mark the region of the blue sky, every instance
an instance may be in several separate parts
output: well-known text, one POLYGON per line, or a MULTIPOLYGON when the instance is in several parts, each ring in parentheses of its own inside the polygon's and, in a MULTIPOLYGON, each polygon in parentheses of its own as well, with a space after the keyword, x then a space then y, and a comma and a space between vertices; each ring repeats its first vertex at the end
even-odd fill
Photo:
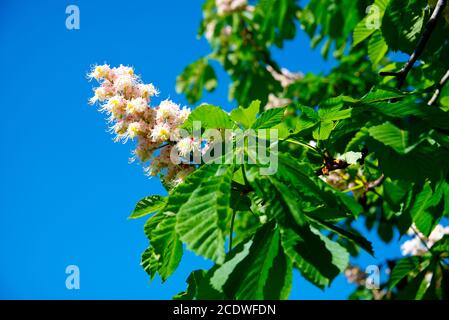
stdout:
MULTIPOLYGON (((134 66, 145 82, 153 82, 160 90, 162 99, 169 97, 182 104, 187 104, 186 100, 174 90, 176 77, 187 64, 209 52, 207 41, 197 39, 196 35, 201 16, 201 0, 147 1, 22 1, 2 0, 0 4, 0 87, 2 112, 0 131, 0 299, 167 299, 185 288, 185 280, 191 270, 209 267, 211 263, 186 251, 181 265, 174 275, 162 286, 158 277, 150 285, 148 277, 139 265, 140 255, 148 244, 142 230, 145 220, 126 220, 136 202, 144 196, 164 192, 157 179, 148 179, 137 164, 128 165, 132 145, 113 144, 102 114, 86 104, 94 84, 87 81, 85 75, 92 64, 107 62, 113 65, 123 64, 134 66), (80 267, 81 290, 67 290, 65 286, 65 267, 73 264, 80 267), (65 9, 71 3, 80 7, 80 30, 67 30, 65 26, 65 9)), ((310 50, 307 37, 301 32, 296 40, 287 44, 284 51, 275 50, 274 55, 282 65, 294 71, 327 72, 334 62, 323 62, 318 51, 310 50)), ((322 292, 295 273, 291 299, 344 299, 353 290, 340 275, 328 290, 322 292)), ((228 78, 218 66, 219 89, 202 100, 229 109, 235 104, 227 101, 228 78)), ((399 256, 399 246, 385 246, 370 232, 369 237, 382 257, 399 256)), ((364 254, 357 260, 364 266, 378 261, 364 254)))

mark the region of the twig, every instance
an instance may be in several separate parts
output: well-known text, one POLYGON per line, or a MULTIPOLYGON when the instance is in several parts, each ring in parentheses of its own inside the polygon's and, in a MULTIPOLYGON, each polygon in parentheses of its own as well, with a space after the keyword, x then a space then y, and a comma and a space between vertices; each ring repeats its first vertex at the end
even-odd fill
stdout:
POLYGON ((301 142, 296 140, 288 139, 286 139, 282 141, 284 141, 295 144, 299 145, 305 148, 307 148, 317 153, 318 154, 322 155, 322 154, 317 148, 310 145, 306 143, 301 142))
POLYGON ((377 179, 368 183, 366 187, 366 190, 368 191, 375 190, 373 189, 381 185, 385 179, 385 175, 382 173, 380 177, 377 179))
POLYGON ((380 72, 380 76, 395 76, 397 79, 397 89, 400 89, 404 83, 407 76, 409 72, 412 68, 415 63, 423 52, 428 41, 430 37, 436 26, 438 18, 441 16, 445 7, 447 0, 438 0, 438 1, 432 14, 425 26, 424 31, 421 36, 418 42, 414 51, 410 57, 407 63, 397 72, 380 72))
POLYGON ((420 232, 416 230, 416 229, 412 224, 411 227, 410 227, 415 234, 419 239, 423 245, 424 245, 427 250, 427 251, 431 253, 430 247, 428 246, 426 241, 422 238, 420 232))
POLYGON ((449 79, 449 70, 448 70, 438 83, 433 95, 427 104, 430 106, 434 104, 437 100, 440 94, 442 89, 449 79))
POLYGON ((154 149, 155 150, 161 149, 165 147, 171 145, 168 143, 164 143, 166 144, 162 144, 154 149))

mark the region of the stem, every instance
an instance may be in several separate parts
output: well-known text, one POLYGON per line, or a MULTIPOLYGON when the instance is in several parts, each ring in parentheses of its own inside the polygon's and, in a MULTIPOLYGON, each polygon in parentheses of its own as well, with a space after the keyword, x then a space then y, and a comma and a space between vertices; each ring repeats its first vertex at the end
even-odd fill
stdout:
POLYGON ((163 144, 155 148, 154 150, 162 149, 162 148, 167 146, 171 144, 167 143, 164 143, 166 144, 163 144))
POLYGON ((425 246, 429 253, 431 253, 430 248, 428 246, 426 241, 422 238, 420 234, 412 224, 411 227, 412 230, 415 234, 420 240, 424 246, 425 246))
POLYGON ((291 143, 300 145, 313 151, 321 155, 321 152, 316 148, 308 144, 298 141, 290 139, 287 139, 283 141, 285 141, 291 143))
POLYGON ((441 16, 445 7, 447 0, 439 0, 436 5, 434 10, 431 16, 425 26, 424 31, 421 36, 418 42, 414 51, 410 57, 407 63, 397 72, 381 72, 380 75, 383 76, 395 76, 397 79, 397 89, 400 89, 404 83, 407 76, 409 72, 413 67, 413 66, 423 52, 428 41, 430 37, 436 26, 438 18, 441 16))
POLYGON ((434 93, 430 100, 429 100, 427 104, 430 106, 434 104, 437 100, 440 94, 442 89, 449 79, 449 70, 448 70, 438 83, 434 93))
POLYGON ((367 191, 374 191, 374 187, 375 188, 381 185, 385 179, 385 175, 382 173, 380 177, 377 179, 373 181, 368 183, 367 187, 367 191))
POLYGON ((365 185, 363 184, 357 184, 356 186, 349 188, 341 192, 345 192, 343 193, 354 191, 365 187, 365 185))

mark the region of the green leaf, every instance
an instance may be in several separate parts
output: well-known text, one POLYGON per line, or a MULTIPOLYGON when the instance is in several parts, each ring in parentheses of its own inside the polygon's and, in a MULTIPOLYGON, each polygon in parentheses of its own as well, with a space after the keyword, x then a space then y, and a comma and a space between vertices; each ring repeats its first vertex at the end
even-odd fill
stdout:
POLYGON ((409 146, 408 142, 409 138, 408 132, 400 129, 388 122, 381 125, 370 127, 368 130, 370 135, 375 139, 384 144, 393 148, 397 152, 401 154, 406 154, 409 150, 409 146))
POLYGON ((202 98, 203 92, 203 88, 210 92, 214 90, 217 86, 217 80, 216 75, 213 68, 209 64, 208 59, 204 58, 200 58, 200 59, 192 63, 185 68, 181 74, 177 77, 176 82, 176 91, 179 93, 184 93, 186 96, 189 103, 194 103, 198 101, 202 98))
POLYGON ((369 131, 368 130, 366 127, 362 127, 352 138, 348 143, 346 146, 346 147, 345 151, 358 150, 360 149, 360 147, 369 135, 369 131))
POLYGON ((382 20, 382 33, 389 47, 394 51, 399 50, 411 54, 415 47, 422 30, 424 24, 425 14, 425 9, 427 5, 427 1, 409 1, 405 2, 402 0, 390 0, 382 20))
POLYGON ((185 242, 188 248, 197 254, 214 261, 219 264, 223 263, 225 256, 224 243, 226 232, 226 227, 230 209, 231 184, 233 171, 233 167, 225 165, 212 165, 205 165, 195 172, 196 185, 193 190, 189 190, 189 195, 181 197, 183 203, 178 203, 179 210, 176 216, 177 218, 176 230, 183 242, 185 242))
POLYGON ((429 182, 426 182, 423 187, 420 193, 416 197, 415 201, 412 205, 410 212, 413 220, 417 228, 426 236, 428 236, 434 228, 441 217, 444 211, 442 207, 443 202, 441 202, 441 206, 437 206, 439 205, 442 198, 445 185, 444 183, 439 184, 436 188, 435 192, 433 192, 429 182))
POLYGON ((155 254, 159 257, 160 264, 158 266, 158 272, 163 282, 175 271, 181 260, 183 251, 181 242, 175 231, 176 220, 174 216, 166 215, 150 233, 150 242, 154 249, 155 254))
POLYGON ((360 103, 361 102, 365 104, 372 104, 378 102, 386 101, 394 99, 398 99, 402 98, 406 96, 406 94, 400 91, 393 88, 378 87, 374 87, 370 92, 360 99, 360 103))
POLYGON ((397 300, 420 300, 425 294, 429 285, 426 280, 426 275, 428 272, 428 270, 423 270, 417 274, 417 275, 410 279, 405 288, 399 291, 396 297, 397 300))
POLYGON ((159 257, 154 251, 154 247, 150 246, 142 253, 141 260, 141 265, 150 277, 151 281, 153 279, 156 274, 156 273, 160 267, 159 257))
POLYGON ((253 241, 252 239, 242 244, 241 244, 234 248, 231 252, 227 257, 225 262, 214 270, 210 278, 210 283, 213 288, 219 292, 223 292, 224 286, 228 280, 229 277, 232 273, 236 267, 241 261, 245 259, 249 253, 250 248, 252 245, 253 241))
POLYGON ((181 127, 191 132, 193 128, 193 122, 198 120, 201 124, 201 128, 206 129, 230 129, 234 127, 234 124, 229 115, 220 108, 216 106, 205 104, 203 104, 193 110, 186 121, 181 127))
POLYGON ((368 45, 368 55, 373 64, 376 65, 381 61, 388 51, 388 46, 385 41, 380 31, 376 31, 370 39, 368 45))
POLYGON ((182 257, 182 243, 178 234, 175 228, 177 220, 177 214, 181 210, 181 206, 185 204, 191 196, 195 189, 199 187, 202 181, 210 181, 216 173, 213 169, 216 165, 205 165, 188 176, 185 181, 176 187, 170 194, 166 205, 163 209, 149 219, 145 225, 145 232, 149 238, 151 243, 154 248, 156 254, 160 256, 160 265, 158 272, 161 276, 162 281, 165 281, 176 269, 182 257))
POLYGON ((344 109, 343 110, 339 107, 335 108, 325 108, 319 109, 318 114, 322 122, 333 121, 342 120, 351 117, 352 112, 352 108, 344 109))
POLYGON ((356 217, 358 217, 364 210, 364 209, 357 201, 354 197, 342 192, 335 192, 335 193, 338 198, 349 211, 356 217))
POLYGON ((294 229, 286 227, 282 227, 281 234, 282 245, 286 253, 305 278, 320 288, 324 289, 324 287, 328 286, 335 277, 346 268, 349 261, 349 254, 342 246, 322 235, 317 231, 312 231, 307 227, 297 227, 294 229))
POLYGON ((274 223, 268 223, 259 229, 256 233, 249 249, 248 255, 236 266, 225 285, 224 290, 228 296, 237 299, 247 300, 274 299, 287 299, 291 285, 291 266, 280 246, 279 230, 276 228, 274 223))
POLYGON ((366 39, 375 32, 380 27, 380 23, 382 19, 387 5, 389 0, 376 0, 370 10, 368 15, 358 23, 354 29, 353 34, 353 47, 360 43, 366 39), (375 11, 378 10, 378 12, 375 11))
POLYGON ((444 235, 443 238, 438 241, 431 247, 431 251, 434 253, 448 253, 449 251, 449 235, 444 235))
POLYGON ((365 40, 366 39, 370 37, 376 30, 375 28, 367 28, 366 25, 367 21, 366 18, 365 18, 358 23, 353 32, 353 42, 352 46, 354 47, 365 40))
POLYGON ((252 128, 256 129, 260 129, 271 128, 277 125, 283 121, 285 108, 274 108, 265 111, 261 114, 260 115, 252 126, 252 128))
POLYGON ((163 209, 166 204, 167 200, 167 198, 162 196, 156 195, 152 195, 154 196, 149 196, 145 197, 139 201, 136 205, 135 209, 129 217, 130 219, 134 219, 139 218, 157 211, 163 209))
POLYGON ((287 185, 281 182, 270 176, 269 179, 274 187, 277 191, 279 200, 283 202, 284 212, 289 212, 295 221, 299 225, 304 225, 305 221, 305 217, 303 212, 301 210, 300 206, 298 206, 298 198, 290 189, 287 185))
POLYGON ((390 290, 396 286, 400 281, 410 273, 417 270, 421 263, 423 259, 421 257, 417 256, 413 256, 405 258, 404 258, 400 260, 399 261, 395 266, 392 271, 391 274, 389 281, 389 288, 390 290))
POLYGON ((230 116, 232 120, 236 122, 241 124, 244 128, 250 128, 256 120, 256 117, 259 112, 260 108, 260 100, 256 100, 252 102, 248 108, 244 108, 240 106, 238 108, 234 109, 230 112, 230 116))
POLYGON ((206 274, 206 271, 202 270, 194 270, 189 276, 186 281, 188 285, 187 290, 179 293, 171 298, 174 300, 192 300, 197 296, 200 285, 200 284, 203 280, 206 274))
POLYGON ((325 122, 320 122, 319 126, 313 131, 312 135, 314 139, 319 140, 327 140, 329 137, 331 133, 334 128, 334 124, 333 121, 323 121, 325 122))
POLYGON ((281 246, 273 263, 273 266, 270 270, 268 277, 269 280, 267 284, 264 289, 264 299, 269 300, 284 300, 288 299, 292 286, 292 275, 293 267, 292 262, 282 249, 281 246))
POLYGON ((354 233, 341 228, 335 225, 315 217, 307 216, 317 223, 323 227, 348 240, 359 246, 369 253, 370 255, 374 256, 374 252, 373 250, 372 243, 366 239, 366 238, 359 234, 354 233))
POLYGON ((429 183, 427 181, 423 186, 422 190, 421 191, 417 196, 412 206, 411 211, 412 218, 416 219, 419 216, 430 206, 432 198, 433 192, 429 183))

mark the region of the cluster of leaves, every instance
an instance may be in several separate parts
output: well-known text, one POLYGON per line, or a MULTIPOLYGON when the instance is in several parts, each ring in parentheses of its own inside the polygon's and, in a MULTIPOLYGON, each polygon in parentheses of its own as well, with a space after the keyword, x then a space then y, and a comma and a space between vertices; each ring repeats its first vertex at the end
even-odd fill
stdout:
MULTIPOLYGON (((351 256, 356 256, 360 248, 373 255, 372 244, 351 225, 357 219, 364 219, 369 230, 375 228, 383 241, 390 242, 396 230, 403 236, 413 224, 427 237, 443 217, 449 217, 449 86, 441 80, 449 68, 448 37, 449 25, 441 13, 432 28, 432 13, 439 4, 418 0, 403 1, 397 0, 354 1, 341 0, 309 1, 304 9, 295 0, 267 0, 257 2, 250 14, 244 9, 218 16, 214 0, 205 0, 200 35, 204 35, 209 24, 214 25, 210 41, 213 52, 188 66, 178 78, 177 87, 193 103, 201 100, 203 88, 213 90, 218 84, 209 60, 216 59, 231 76, 230 98, 242 105, 228 114, 217 107, 202 104, 193 111, 188 121, 201 120, 205 129, 278 129, 278 171, 272 175, 260 175, 261 164, 210 164, 201 166, 167 196, 150 196, 138 202, 132 218, 151 215, 144 228, 151 245, 142 255, 142 265, 152 279, 157 273, 164 282, 176 269, 182 259, 183 247, 216 263, 210 270, 194 270, 187 280, 188 288, 174 298, 181 299, 285 299, 289 296, 293 269, 297 269, 308 281, 321 288, 329 286, 333 279, 347 267, 351 256), (266 68, 280 69, 269 53, 272 46, 282 47, 285 41, 294 38, 299 24, 310 37, 312 47, 324 41, 321 52, 326 57, 331 50, 340 63, 327 75, 309 74, 284 89, 266 68), (358 188, 340 188, 321 179, 336 169, 345 174, 344 180, 359 181, 358 188), (420 64, 404 72, 404 64, 393 62, 389 58, 395 50, 420 59, 420 64), (287 107, 263 111, 270 93, 289 98, 291 102, 287 107), (396 80, 407 82, 406 90, 399 90, 396 80), (429 106, 428 100, 437 93, 436 102, 429 106), (347 158, 354 154, 361 155, 354 161, 347 158), (388 76, 380 76, 379 71, 388 72, 388 76), (349 156, 340 161, 336 155, 349 156), (221 32, 230 25, 230 32, 221 32)), ((384 299, 447 299, 449 289, 448 236, 438 242, 424 255, 390 261, 391 276, 382 286, 384 299), (432 276, 429 284, 426 275, 430 272, 432 276)), ((370 290, 360 286, 350 298, 375 298, 370 290)), ((249 151, 245 146, 239 152, 248 155, 249 151)))

